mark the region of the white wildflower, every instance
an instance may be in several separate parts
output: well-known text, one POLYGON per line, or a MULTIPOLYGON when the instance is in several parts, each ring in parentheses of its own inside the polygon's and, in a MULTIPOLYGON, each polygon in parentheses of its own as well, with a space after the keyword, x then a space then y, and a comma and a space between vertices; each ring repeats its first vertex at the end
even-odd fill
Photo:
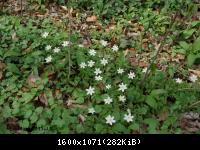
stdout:
POLYGON ((117 45, 113 45, 112 50, 114 51, 112 52, 117 52, 119 49, 117 45))
POLYGON ((118 90, 123 92, 127 89, 127 85, 123 83, 122 82, 119 86, 119 89, 118 90))
POLYGON ((109 115, 104 119, 106 119, 106 123, 110 125, 114 124, 116 121, 114 118, 114 116, 109 115))
POLYGON ((87 95, 92 95, 96 92, 94 91, 95 89, 94 88, 90 86, 87 90, 86 88, 87 95))
POLYGON ((52 56, 47 56, 49 57, 45 58, 46 63, 48 63, 52 61, 52 56))
POLYGON ((96 55, 96 51, 94 49, 90 49, 89 51, 89 55, 94 56, 96 55))
POLYGON ((123 102, 127 101, 126 100, 125 96, 120 95, 119 97, 119 101, 123 102))
POLYGON ((88 109, 88 113, 94 114, 95 113, 95 109, 93 107, 88 109))
POLYGON ((110 99, 109 95, 108 97, 104 99, 105 104, 109 104, 113 101, 111 97, 110 99))
POLYGON ((89 62, 88 60, 88 65, 89 67, 93 67, 95 63, 94 61, 90 60, 89 62))

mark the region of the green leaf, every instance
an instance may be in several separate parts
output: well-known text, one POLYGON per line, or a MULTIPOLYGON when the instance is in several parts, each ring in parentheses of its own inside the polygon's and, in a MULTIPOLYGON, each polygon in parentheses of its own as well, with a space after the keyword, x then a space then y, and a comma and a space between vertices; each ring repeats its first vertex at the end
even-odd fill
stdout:
POLYGON ((198 37, 194 42, 192 46, 192 50, 195 51, 196 51, 200 50, 200 37, 198 37))
POLYGON ((190 46, 187 42, 183 41, 180 41, 179 43, 182 48, 186 51, 190 48, 190 46))
POLYGON ((154 97, 149 95, 148 97, 147 95, 146 103, 153 108, 156 108, 157 107, 157 103, 154 97))
POLYGON ((167 93, 167 91, 163 89, 155 89, 153 90, 152 90, 150 95, 154 96, 158 96, 158 95, 167 93))
POLYGON ((19 51, 18 53, 16 50, 11 50, 7 51, 4 55, 4 60, 6 57, 15 56, 20 56, 21 55, 19 51))
POLYGON ((159 123, 158 120, 157 120, 153 118, 148 118, 144 120, 144 124, 145 122, 149 127, 148 126, 149 130, 151 130, 151 131, 156 129, 159 123))
POLYGON ((194 29, 188 29, 183 32, 183 36, 187 39, 197 30, 194 29))
POLYGON ((25 118, 27 119, 31 117, 32 113, 32 110, 27 110, 24 117, 25 118))
POLYGON ((200 55, 190 54, 187 56, 187 62, 188 66, 190 66, 191 67, 194 63, 197 58, 200 58, 200 55))
POLYGON ((96 124, 95 127, 95 129, 97 133, 101 133, 101 132, 104 128, 104 126, 100 124, 96 124))
POLYGON ((37 127, 42 127, 46 125, 46 120, 44 119, 39 119, 37 122, 37 127))
POLYGON ((38 119, 38 117, 36 113, 32 113, 34 114, 30 117, 31 124, 35 123, 38 119))
POLYGON ((21 73, 17 66, 15 65, 17 64, 9 63, 7 65, 7 69, 8 71, 13 73, 16 74, 20 75, 21 73))
POLYGON ((29 126, 29 121, 26 119, 22 121, 20 125, 21 125, 22 128, 28 128, 29 126))
POLYGON ((130 125, 129 128, 129 129, 134 131, 138 131, 139 129, 140 128, 138 123, 134 123, 130 125))

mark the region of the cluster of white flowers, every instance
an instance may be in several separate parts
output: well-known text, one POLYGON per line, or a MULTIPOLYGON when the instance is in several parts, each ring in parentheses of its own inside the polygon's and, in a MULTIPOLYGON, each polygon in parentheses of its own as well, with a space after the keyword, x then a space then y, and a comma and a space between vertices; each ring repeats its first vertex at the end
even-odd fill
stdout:
MULTIPOLYGON (((132 122, 134 118, 134 117, 131 113, 129 109, 127 111, 129 112, 126 114, 124 114, 124 118, 123 119, 128 123, 132 122)), ((116 123, 115 117, 109 114, 106 118, 105 116, 106 122, 107 125, 108 123, 111 127, 114 123, 116 123)))
MULTIPOLYGON (((70 45, 72 43, 69 41, 63 41, 63 43, 61 45, 64 47, 66 47, 70 45)), ((45 59, 46 63, 48 63, 52 62, 52 56, 50 55, 51 56, 47 56, 45 59)), ((62 50, 58 47, 55 47, 53 50, 54 53, 58 53, 62 50)), ((49 34, 48 32, 45 32, 41 34, 42 38, 47 38, 49 34)), ((52 49, 52 46, 51 45, 47 45, 45 48, 46 51, 48 51, 52 49)), ((79 66, 83 66, 80 68, 85 68, 86 67, 83 63, 82 65, 79 66)), ((91 67, 91 64, 90 65, 91 67)))
MULTIPOLYGON (((195 74, 191 74, 188 79, 188 80, 192 82, 196 82, 198 79, 198 78, 195 74)), ((176 83, 180 84, 183 83, 183 80, 179 78, 177 78, 175 79, 176 83)))
MULTIPOLYGON (((118 85, 118 91, 122 92, 120 96, 118 96, 119 102, 120 102, 124 103, 126 100, 126 96, 122 94, 127 90, 127 84, 126 84, 122 82, 118 85)), ((101 81, 103 80, 103 76, 102 78, 103 71, 100 68, 96 67, 98 68, 94 68, 94 80, 97 81, 101 81)), ((81 69, 83 69, 87 67, 94 67, 96 63, 95 61, 91 60, 90 60, 86 62, 82 62, 79 64, 81 69)), ((115 116, 109 115, 104 119, 106 119, 106 123, 110 125, 114 124, 116 121, 114 117, 115 116)), ((102 67, 106 66, 109 62, 109 57, 104 57, 99 60, 100 61, 100 65, 102 65, 102 67)), ((127 122, 129 122, 133 121, 133 117, 129 111, 128 110, 128 114, 125 114, 123 119, 127 122)), ((90 96, 92 96, 94 93, 95 95, 95 88, 91 86, 88 86, 90 87, 86 89, 86 94, 90 96)), ((109 96, 108 96, 103 99, 104 104, 109 105, 113 102, 113 99, 109 96)), ((93 49, 89 49, 88 52, 89 56, 96 56, 97 52, 97 51, 93 49)), ((127 76, 128 79, 132 79, 136 77, 135 73, 132 71, 130 71, 127 76)), ((88 113, 91 114, 95 114, 96 112, 94 108, 93 107, 89 107, 88 109, 88 113)), ((118 74, 122 75, 125 71, 123 68, 119 68, 116 70, 118 74)), ((117 45, 113 45, 112 47, 112 51, 116 53, 119 49, 117 45)), ((102 40, 100 42, 102 46, 106 47, 109 44, 107 43, 109 42, 102 40)), ((105 84, 105 89, 108 90, 112 88, 111 84, 105 84)))

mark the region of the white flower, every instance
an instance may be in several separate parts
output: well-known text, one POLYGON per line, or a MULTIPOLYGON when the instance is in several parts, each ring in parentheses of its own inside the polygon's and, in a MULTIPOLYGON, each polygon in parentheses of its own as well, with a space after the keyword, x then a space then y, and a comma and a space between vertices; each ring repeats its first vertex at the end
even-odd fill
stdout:
POLYGON ((106 86, 106 89, 110 89, 111 87, 110 83, 109 85, 108 83, 106 86))
POLYGON ((94 89, 95 90, 94 88, 90 86, 87 90, 86 88, 87 95, 91 95, 95 93, 94 89))
POLYGON ((60 52, 60 49, 56 47, 56 49, 55 47, 53 51, 55 52, 53 53, 56 53, 60 52))
POLYGON ((180 83, 179 84, 183 82, 182 79, 178 78, 174 80, 176 80, 176 83, 180 83))
POLYGON ((143 68, 142 72, 145 73, 147 72, 147 67, 143 68))
POLYGON ((88 109, 88 113, 94 114, 95 113, 95 109, 93 107, 88 109))
POLYGON ((95 63, 94 61, 90 60, 89 62, 88 60, 88 65, 89 67, 93 67, 95 63))
POLYGON ((119 89, 118 90, 123 92, 127 89, 127 85, 123 83, 122 82, 119 86, 119 89))
POLYGON ((69 46, 70 42, 68 41, 63 41, 62 46, 65 47, 69 46))
POLYGON ((95 76, 95 80, 100 81, 102 80, 102 77, 98 75, 99 76, 95 76))
POLYGON ((109 95, 108 97, 104 99, 105 104, 109 104, 113 101, 111 97, 110 99, 109 95))
POLYGON ((119 101, 123 102, 127 101, 126 100, 125 96, 120 95, 119 97, 119 101))
POLYGON ((197 76, 193 74, 189 76, 189 80, 192 82, 196 82, 194 81, 198 80, 197 76))
POLYGON ((101 60, 100 60, 102 65, 105 66, 108 62, 108 60, 104 58, 101 60))
POLYGON ((104 40, 100 40, 100 42, 103 46, 107 46, 108 44, 108 42, 104 40))
POLYGON ((129 80, 130 79, 133 79, 135 77, 135 73, 134 72, 130 72, 128 75, 129 80))
POLYGON ((80 64, 80 68, 85 68, 87 66, 85 62, 83 62, 80 64))
POLYGON ((47 64, 48 63, 52 61, 52 56, 47 56, 49 57, 45 58, 47 64))
POLYGON ((122 74, 124 71, 125 70, 120 68, 117 70, 118 74, 122 74))
POLYGON ((103 72, 99 69, 101 68, 95 68, 95 72, 93 72, 97 75, 102 73, 103 72))
POLYGON ((106 123, 110 125, 114 124, 116 121, 114 118, 114 116, 109 115, 104 119, 106 119, 106 123))
POLYGON ((45 47, 45 51, 46 49, 47 51, 51 49, 51 47, 52 46, 48 45, 45 47))
POLYGON ((43 38, 45 38, 50 34, 48 32, 44 32, 42 35, 43 38))
POLYGON ((114 51, 112 52, 117 52, 119 49, 117 45, 113 45, 112 50, 114 51))
POLYGON ((132 114, 130 113, 124 115, 124 120, 128 122, 128 123, 133 121, 134 116, 130 115, 132 114))
POLYGON ((89 55, 94 56, 96 55, 96 51, 94 49, 90 49, 89 51, 89 55))
POLYGON ((85 46, 81 44, 79 44, 79 45, 77 46, 81 48, 85 46))

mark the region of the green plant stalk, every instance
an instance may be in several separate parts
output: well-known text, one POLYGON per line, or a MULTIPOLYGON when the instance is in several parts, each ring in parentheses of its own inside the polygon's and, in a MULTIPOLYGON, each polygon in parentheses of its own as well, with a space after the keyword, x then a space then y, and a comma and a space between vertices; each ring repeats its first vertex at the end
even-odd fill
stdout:
POLYGON ((169 30, 173 25, 175 22, 177 16, 177 12, 171 20, 171 23, 169 28, 168 29, 162 37, 160 41, 163 41, 159 44, 161 45, 157 48, 157 51, 155 55, 151 60, 152 60, 149 66, 148 67, 143 79, 141 80, 140 85, 141 89, 144 89, 144 84, 146 80, 146 79, 148 76, 150 72, 150 69, 153 64, 156 60, 158 55, 162 50, 164 45, 164 42, 169 33, 170 33, 169 30))

